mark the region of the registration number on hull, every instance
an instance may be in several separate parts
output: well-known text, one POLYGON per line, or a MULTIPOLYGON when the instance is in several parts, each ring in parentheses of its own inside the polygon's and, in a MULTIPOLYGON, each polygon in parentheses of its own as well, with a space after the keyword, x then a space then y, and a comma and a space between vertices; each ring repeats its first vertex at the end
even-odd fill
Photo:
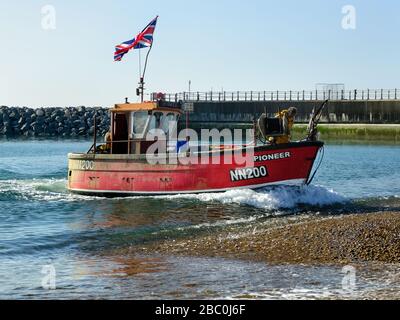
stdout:
POLYGON ((79 160, 78 165, 79 170, 90 171, 90 170, 94 170, 94 162, 89 160, 79 160))
POLYGON ((231 170, 230 173, 230 177, 232 182, 238 181, 254 179, 260 178, 269 176, 268 175, 268 171, 266 167, 265 166, 261 166, 257 167, 247 168, 231 170))

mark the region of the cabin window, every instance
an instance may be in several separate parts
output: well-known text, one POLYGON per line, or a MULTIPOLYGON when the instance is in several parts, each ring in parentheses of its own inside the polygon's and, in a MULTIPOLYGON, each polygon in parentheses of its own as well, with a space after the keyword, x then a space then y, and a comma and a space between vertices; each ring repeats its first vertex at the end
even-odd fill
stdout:
POLYGON ((160 128, 161 120, 163 116, 164 115, 160 112, 156 112, 152 115, 151 115, 149 128, 150 130, 154 129, 158 129, 160 128))
POLYGON ((163 116, 162 121, 161 127, 164 132, 167 133, 168 133, 169 129, 169 123, 173 121, 174 122, 176 122, 176 115, 173 113, 168 113, 168 114, 163 116))
POLYGON ((134 112, 132 115, 132 133, 134 137, 139 138, 143 136, 149 116, 147 111, 140 111, 138 112, 134 112))

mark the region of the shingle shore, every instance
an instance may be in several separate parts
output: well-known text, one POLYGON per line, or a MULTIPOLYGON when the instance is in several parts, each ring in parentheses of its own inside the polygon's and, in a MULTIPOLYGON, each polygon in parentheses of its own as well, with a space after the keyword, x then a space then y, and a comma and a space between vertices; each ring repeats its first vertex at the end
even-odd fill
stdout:
POLYGON ((354 262, 377 262, 400 263, 400 212, 383 212, 367 214, 347 215, 331 218, 322 218, 306 219, 297 223, 288 223, 277 226, 260 226, 253 232, 247 227, 238 227, 233 231, 223 231, 186 239, 172 240, 167 240, 161 243, 143 249, 171 255, 201 256, 233 258, 257 261, 262 261, 273 264, 342 264, 354 262))

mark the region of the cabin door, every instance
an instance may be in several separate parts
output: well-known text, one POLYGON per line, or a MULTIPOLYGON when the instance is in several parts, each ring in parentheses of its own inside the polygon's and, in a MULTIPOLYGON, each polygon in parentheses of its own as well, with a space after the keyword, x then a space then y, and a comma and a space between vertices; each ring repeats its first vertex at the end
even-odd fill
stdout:
POLYGON ((127 154, 128 152, 128 119, 127 114, 123 113, 116 113, 114 117, 114 126, 113 141, 115 141, 113 144, 113 154, 127 154))

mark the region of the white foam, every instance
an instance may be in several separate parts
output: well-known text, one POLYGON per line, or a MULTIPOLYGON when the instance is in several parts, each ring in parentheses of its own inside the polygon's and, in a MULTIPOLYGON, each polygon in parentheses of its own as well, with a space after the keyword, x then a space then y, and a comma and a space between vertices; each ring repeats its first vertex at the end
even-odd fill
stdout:
POLYGON ((13 193, 18 198, 27 200, 48 201, 74 201, 86 199, 92 199, 95 197, 88 197, 72 194, 67 191, 67 181, 64 179, 34 179, 30 180, 0 180, 0 193, 13 193))
POLYGON ((226 226, 233 225, 248 223, 255 221, 260 218, 264 216, 262 215, 253 215, 253 216, 245 218, 233 218, 229 220, 223 220, 211 223, 203 223, 189 226, 181 227, 180 227, 175 230, 180 230, 180 231, 192 229, 199 229, 211 227, 222 227, 226 226))
POLYGON ((252 206, 258 208, 270 210, 295 208, 300 205, 320 206, 321 207, 346 202, 347 199, 334 191, 321 186, 305 186, 299 187, 281 186, 283 187, 267 188, 256 191, 248 189, 233 190, 222 193, 213 193, 171 196, 167 198, 172 199, 180 198, 195 199, 206 202, 214 201, 218 201, 224 204, 235 204, 252 206))
MULTIPOLYGON (((212 202, 217 201, 223 204, 229 204, 246 205, 267 210, 288 209, 294 208, 300 205, 320 206, 320 207, 344 202, 348 200, 334 191, 321 186, 309 186, 297 187, 283 186, 281 187, 267 188, 256 191, 248 189, 232 190, 226 192, 220 193, 189 194, 168 196, 151 196, 131 197, 130 199, 138 199, 155 198, 169 200, 185 199, 202 201, 203 202, 212 202)), ((85 196, 68 193, 66 186, 67 182, 66 179, 34 179, 32 180, 0 180, 0 192, 10 192, 23 199, 27 199, 49 201, 70 201, 91 200, 98 199, 98 197, 92 196, 85 196)))

